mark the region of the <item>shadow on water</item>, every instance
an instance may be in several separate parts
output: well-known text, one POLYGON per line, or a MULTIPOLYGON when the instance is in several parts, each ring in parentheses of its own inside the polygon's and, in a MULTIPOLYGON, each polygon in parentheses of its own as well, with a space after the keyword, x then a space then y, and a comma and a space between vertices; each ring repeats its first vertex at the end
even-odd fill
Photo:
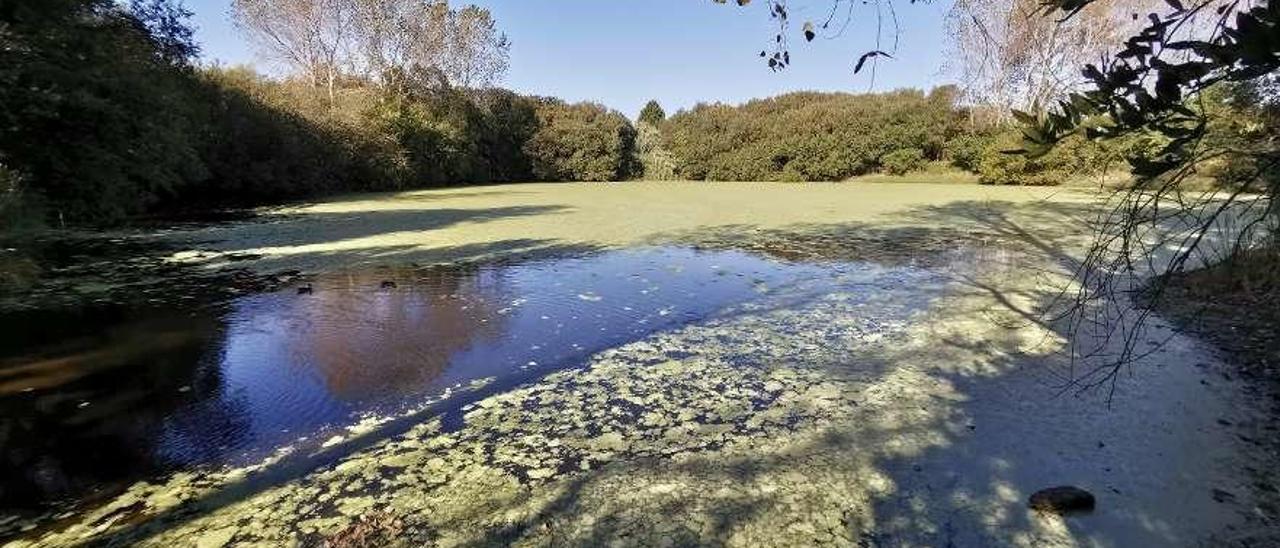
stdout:
POLYGON ((235 239, 234 235, 237 230, 258 230, 264 228, 262 246, 267 247, 281 245, 296 247, 337 242, 401 232, 424 232, 467 223, 482 223, 515 217, 554 215, 569 210, 567 206, 547 205, 543 206, 515 206, 495 208, 469 209, 434 208, 430 209, 396 209, 376 211, 310 212, 303 215, 283 215, 272 218, 265 223, 256 222, 220 227, 220 233, 235 239))

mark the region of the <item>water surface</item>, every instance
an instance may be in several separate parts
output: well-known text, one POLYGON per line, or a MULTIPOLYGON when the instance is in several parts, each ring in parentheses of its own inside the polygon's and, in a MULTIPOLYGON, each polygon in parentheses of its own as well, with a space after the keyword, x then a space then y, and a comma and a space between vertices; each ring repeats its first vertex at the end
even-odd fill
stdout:
POLYGON ((884 268, 868 264, 823 265, 781 262, 737 251, 698 251, 682 248, 652 248, 528 262, 416 268, 375 268, 329 273, 278 291, 245 296, 213 308, 85 311, 10 319, 0 356, 0 437, 4 469, 0 474, 0 503, 11 508, 109 489, 151 474, 194 466, 244 463, 289 444, 314 444, 366 414, 391 414, 481 380, 509 387, 561 368, 577 366, 593 353, 688 323, 704 320, 790 287, 819 293, 837 277, 901 287, 929 272, 909 267, 884 268))

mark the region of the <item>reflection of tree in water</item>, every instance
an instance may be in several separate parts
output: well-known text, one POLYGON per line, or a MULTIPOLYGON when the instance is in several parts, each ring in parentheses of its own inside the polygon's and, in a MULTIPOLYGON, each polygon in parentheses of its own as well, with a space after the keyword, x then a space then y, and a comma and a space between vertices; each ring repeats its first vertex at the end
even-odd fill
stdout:
POLYGON ((422 269, 371 270, 333 274, 317 280, 315 293, 297 301, 296 316, 310 318, 309 324, 288 339, 294 353, 315 368, 333 398, 345 401, 366 401, 419 393, 449 368, 451 357, 481 342, 495 340, 503 331, 501 310, 511 298, 501 275, 496 270, 466 266, 422 269), (382 287, 388 281, 395 287, 382 287))
MULTIPOLYGON (((54 498, 73 497, 101 488, 124 483, 160 468, 153 451, 161 423, 199 393, 194 387, 201 356, 220 333, 217 323, 211 318, 168 317, 137 322, 118 317, 105 329, 97 317, 66 316, 56 328, 69 334, 68 322, 83 321, 79 334, 57 343, 19 350, 23 355, 0 357, 0 507, 29 507, 54 498)), ((155 310, 145 313, 155 318, 155 310)))
POLYGON ((151 310, 121 310, 35 315, 7 328, 0 353, 0 508, 17 508, 112 489, 176 467, 226 461, 234 452, 254 447, 256 402, 248 400, 238 381, 282 381, 281 372, 272 372, 270 366, 309 368, 304 377, 319 378, 328 398, 345 403, 365 403, 421 393, 448 368, 453 355, 502 336, 504 315, 497 313, 513 299, 499 270, 475 267, 356 271, 317 278, 313 294, 247 301, 267 308, 235 308, 269 324, 277 322, 280 337, 266 342, 291 354, 286 363, 256 363, 252 359, 277 360, 280 355, 249 347, 250 362, 239 364, 267 377, 229 378, 226 351, 234 331, 213 315, 166 314, 151 310))

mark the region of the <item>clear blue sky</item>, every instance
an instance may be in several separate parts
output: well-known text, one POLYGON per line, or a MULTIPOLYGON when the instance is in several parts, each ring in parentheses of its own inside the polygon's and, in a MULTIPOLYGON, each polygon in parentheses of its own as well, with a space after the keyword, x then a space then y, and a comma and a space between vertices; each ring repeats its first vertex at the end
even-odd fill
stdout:
MULTIPOLYGON (((805 43, 799 35, 799 21, 824 18, 831 0, 792 1, 792 68, 778 73, 769 71, 757 54, 768 46, 775 30, 762 1, 744 7, 699 0, 453 0, 458 5, 470 3, 489 8, 512 43, 510 70, 502 85, 520 92, 602 102, 633 117, 648 99, 657 99, 670 112, 702 102, 736 102, 798 90, 866 91, 870 85, 869 70, 855 76, 851 70, 856 57, 874 46, 874 11, 855 0, 854 23, 841 37, 805 43)), ((898 1, 902 35, 897 58, 880 64, 875 84, 877 90, 910 87, 929 88, 948 81, 941 73, 943 61, 942 16, 949 2, 914 6, 898 1)), ((264 72, 272 72, 229 21, 229 0, 184 0, 187 7, 195 12, 194 21, 206 60, 232 64, 255 64, 264 72)), ((886 32, 886 48, 893 40, 886 32)))

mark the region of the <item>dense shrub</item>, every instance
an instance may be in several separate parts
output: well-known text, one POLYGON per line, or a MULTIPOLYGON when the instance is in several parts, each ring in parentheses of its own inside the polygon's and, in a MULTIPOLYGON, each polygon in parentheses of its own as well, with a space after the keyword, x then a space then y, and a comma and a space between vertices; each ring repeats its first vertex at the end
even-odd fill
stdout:
POLYGON ((623 179, 633 172, 635 130, 625 116, 596 103, 581 103, 571 104, 555 99, 546 98, 539 101, 537 107, 538 129, 523 148, 532 163, 534 177, 541 180, 608 181, 623 179))
POLYGON ((168 206, 176 208, 205 207, 212 205, 252 204, 318 194, 370 184, 373 169, 359 169, 358 165, 375 162, 369 150, 362 150, 360 135, 333 119, 306 116, 315 107, 305 107, 309 88, 266 80, 247 69, 204 70, 199 76, 202 85, 200 101, 206 105, 204 138, 199 155, 209 174, 207 178, 182 190, 168 206))
POLYGON ((495 89, 480 92, 476 100, 482 114, 481 120, 482 128, 479 139, 479 152, 484 161, 488 171, 485 179, 490 181, 509 182, 525 181, 533 179, 532 162, 524 150, 526 144, 538 130, 537 101, 507 90, 495 89))
POLYGON ((0 11, 0 162, 27 175, 27 192, 43 198, 51 208, 50 215, 76 223, 113 222, 140 211, 180 188, 185 183, 205 177, 198 155, 198 106, 187 101, 189 84, 181 59, 175 59, 139 20, 112 0, 10 0, 0 11))
POLYGON ((1276 163, 1275 136, 1280 133, 1280 103, 1276 91, 1280 86, 1276 77, 1257 81, 1219 84, 1207 89, 1192 108, 1204 111, 1209 122, 1203 146, 1208 150, 1224 151, 1220 156, 1197 167, 1201 174, 1211 177, 1218 186, 1234 189, 1246 187, 1255 192, 1266 192, 1270 189, 1280 188, 1280 164, 1276 163))
POLYGON ((970 172, 977 173, 982 159, 986 150, 991 146, 996 136, 995 132, 990 131, 984 132, 975 132, 965 131, 957 134, 947 140, 944 150, 944 159, 956 168, 970 172))
POLYGON ((39 210, 28 200, 24 199, 23 190, 23 179, 22 175, 0 164, 0 230, 9 230, 23 228, 32 220, 29 212, 39 210))
POLYGON ((1046 186, 1058 185, 1075 178, 1101 175, 1110 169, 1119 169, 1123 167, 1116 150, 1078 136, 1069 137, 1044 156, 1032 159, 1024 155, 1006 153, 1021 146, 1021 133, 1016 130, 1010 130, 995 138, 985 149, 978 167, 979 182, 983 184, 1046 186))
POLYGON ((923 150, 912 148, 908 149, 900 149, 887 154, 881 159, 882 170, 886 173, 894 175, 902 175, 923 169, 926 163, 923 150))
MULTIPOLYGON (((270 200, 347 190, 390 190, 529 180, 613 180, 625 177, 634 144, 634 131, 624 117, 595 104, 566 104, 558 100, 527 97, 504 90, 463 91, 445 88, 411 93, 387 93, 355 81, 342 88, 331 105, 325 91, 302 83, 273 81, 235 70, 209 72, 219 94, 255 102, 243 111, 219 112, 213 118, 226 126, 213 133, 226 135, 208 156, 215 159, 230 158, 216 165, 255 167, 259 158, 265 163, 253 169, 216 171, 214 194, 270 200), (257 117, 254 123, 233 123, 238 117, 257 117), (237 135, 240 128, 258 132, 253 135, 237 135)), ((237 104, 224 97, 222 104, 237 104)))
POLYGON ((729 180, 839 180, 879 169, 883 157, 900 149, 917 149, 927 161, 941 159, 948 137, 958 133, 963 124, 955 105, 955 88, 944 87, 927 94, 914 90, 862 95, 835 93, 794 93, 770 99, 752 101, 738 107, 719 104, 703 105, 673 115, 663 126, 666 147, 676 158, 679 175, 692 179, 729 180))

